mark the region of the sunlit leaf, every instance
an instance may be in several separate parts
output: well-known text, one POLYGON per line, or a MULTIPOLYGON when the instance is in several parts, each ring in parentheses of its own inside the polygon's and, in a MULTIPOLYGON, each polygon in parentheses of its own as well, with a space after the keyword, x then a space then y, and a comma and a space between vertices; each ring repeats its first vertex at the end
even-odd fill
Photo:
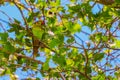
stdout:
POLYGON ((120 40, 116 40, 115 43, 116 43, 116 47, 120 48, 120 40))
POLYGON ((68 59, 67 58, 66 63, 68 66, 73 66, 74 65, 74 61, 72 59, 68 59))

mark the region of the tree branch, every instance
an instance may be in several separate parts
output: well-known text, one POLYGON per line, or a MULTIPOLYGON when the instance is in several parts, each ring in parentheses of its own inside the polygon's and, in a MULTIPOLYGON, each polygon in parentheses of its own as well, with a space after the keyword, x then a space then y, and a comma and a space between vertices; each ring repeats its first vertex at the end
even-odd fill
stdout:
POLYGON ((18 5, 14 2, 14 3, 20 12, 23 19, 25 23, 27 31, 28 30, 29 30, 27 21, 26 20, 22 11, 18 5))
MULTIPOLYGON (((38 60, 36 60, 32 58, 25 55, 20 54, 16 53, 17 51, 13 54, 17 57, 26 58, 27 59, 35 62, 39 64, 43 64, 44 63, 38 60)), ((12 53, 6 51, 5 53, 10 54, 12 53)), ((0 47, 0 50, 3 50, 3 47, 0 47)), ((18 52, 19 52, 19 51, 18 50, 18 52)))
POLYGON ((66 80, 64 76, 63 77, 62 73, 59 72, 60 77, 61 75, 62 80, 66 80))
POLYGON ((20 54, 14 53, 15 56, 28 59, 29 60, 36 62, 39 64, 43 64, 44 63, 38 60, 36 60, 30 57, 20 54))
POLYGON ((78 70, 74 70, 74 71, 79 73, 80 74, 84 76, 89 80, 91 80, 91 78, 78 70))

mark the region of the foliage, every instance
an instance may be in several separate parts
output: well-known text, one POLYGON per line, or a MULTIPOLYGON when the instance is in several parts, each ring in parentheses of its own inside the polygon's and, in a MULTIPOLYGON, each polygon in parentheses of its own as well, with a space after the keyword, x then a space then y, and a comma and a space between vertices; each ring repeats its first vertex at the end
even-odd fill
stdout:
POLYGON ((120 69, 119 62, 120 52, 119 54, 120 48, 120 5, 119 0, 110 0, 113 2, 107 2, 103 0, 93 1, 95 0, 69 0, 71 1, 63 0, 25 0, 25 2, 18 0, 1 0, 0 5, 5 7, 8 5, 16 7, 20 13, 23 20, 16 19, 10 16, 6 15, 6 13, 0 10, 1 13, 7 16, 9 20, 6 24, 9 24, 9 29, 2 25, 5 21, 1 20, 0 21, 2 31, 0 33, 0 76, 9 75, 12 80, 17 80, 17 76, 16 74, 19 68, 24 72, 33 71, 32 75, 28 73, 26 73, 30 76, 25 78, 29 80, 34 77, 36 80, 40 80, 38 79, 42 78, 36 75, 41 74, 45 78, 61 79, 66 80, 70 79, 70 80, 74 79, 87 80, 115 80, 119 79, 120 69), (45 60, 42 60, 41 57, 45 57, 45 60), (97 12, 93 12, 97 10, 95 9, 99 10, 97 12), (26 11, 27 15, 23 12, 26 11), (15 36, 11 37, 11 34, 15 36))

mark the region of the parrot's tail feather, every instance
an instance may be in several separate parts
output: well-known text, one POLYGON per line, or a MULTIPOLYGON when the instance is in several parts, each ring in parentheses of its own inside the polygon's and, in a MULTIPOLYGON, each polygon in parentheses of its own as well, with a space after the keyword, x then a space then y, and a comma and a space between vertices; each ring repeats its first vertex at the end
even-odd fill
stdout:
POLYGON ((33 56, 34 60, 37 55, 38 53, 38 50, 39 46, 33 46, 33 56))

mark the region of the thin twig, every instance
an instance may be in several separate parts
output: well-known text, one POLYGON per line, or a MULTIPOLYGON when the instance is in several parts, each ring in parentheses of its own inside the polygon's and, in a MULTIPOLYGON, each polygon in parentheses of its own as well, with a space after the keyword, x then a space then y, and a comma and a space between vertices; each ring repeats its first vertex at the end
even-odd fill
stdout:
POLYGON ((8 24, 10 23, 2 19, 0 19, 0 21, 4 22, 4 23, 8 24))
POLYGON ((0 10, 1 13, 4 14, 12 23, 12 18, 7 15, 4 11, 0 10))
POLYGON ((62 80, 66 80, 64 76, 63 77, 62 73, 59 72, 60 77, 61 75, 62 80))
POLYGON ((22 11, 20 7, 15 3, 14 3, 19 10, 24 21, 26 26, 26 29, 29 30, 28 25, 28 24, 22 11))
POLYGON ((80 74, 84 76, 89 80, 91 80, 91 78, 78 70, 74 70, 74 72, 78 72, 80 74))
POLYGON ((6 30, 3 26, 1 22, 0 25, 2 28, 5 33, 6 31, 6 30))
POLYGON ((24 5, 20 3, 17 3, 18 5, 22 7, 28 11, 31 11, 30 8, 28 8, 24 5))
MULTIPOLYGON (((44 42, 40 41, 39 40, 40 44, 42 44, 43 46, 42 47, 46 48, 55 53, 56 53, 56 51, 47 46, 44 42)), ((40 45, 40 46, 41 46, 41 45, 40 45)))
POLYGON ((28 60, 36 62, 39 64, 43 64, 44 63, 40 61, 32 58, 25 55, 20 54, 16 53, 14 53, 15 56, 28 59, 28 60))
MULTIPOLYGON (((106 48, 113 50, 120 50, 120 48, 113 48, 106 46, 100 46, 102 47, 98 47, 88 48, 84 48, 87 50, 97 50, 103 48, 101 49, 106 48)), ((71 48, 72 46, 72 48, 83 49, 81 50, 85 49, 80 47, 68 45, 63 45, 69 48, 70 47, 71 48)))
POLYGON ((81 32, 87 35, 91 35, 90 34, 82 30, 81 31, 81 32))
POLYGON ((87 73, 88 61, 89 61, 88 58, 87 50, 83 47, 85 56, 85 61, 86 59, 85 64, 85 74, 87 77, 87 73))
POLYGON ((94 5, 93 3, 92 8, 96 5, 96 2, 94 2, 94 5))
POLYGON ((84 42, 80 37, 75 34, 74 35, 75 37, 79 39, 82 43, 84 42))
MULTIPOLYGON (((40 61, 27 56, 22 54, 15 53, 13 54, 17 57, 25 58, 31 61, 33 61, 39 64, 43 64, 44 63, 40 61)), ((5 53, 10 54, 12 53, 6 51, 5 53)), ((0 47, 0 50, 3 50, 3 47, 0 47)), ((17 52, 17 51, 16 50, 16 52, 17 52)))

